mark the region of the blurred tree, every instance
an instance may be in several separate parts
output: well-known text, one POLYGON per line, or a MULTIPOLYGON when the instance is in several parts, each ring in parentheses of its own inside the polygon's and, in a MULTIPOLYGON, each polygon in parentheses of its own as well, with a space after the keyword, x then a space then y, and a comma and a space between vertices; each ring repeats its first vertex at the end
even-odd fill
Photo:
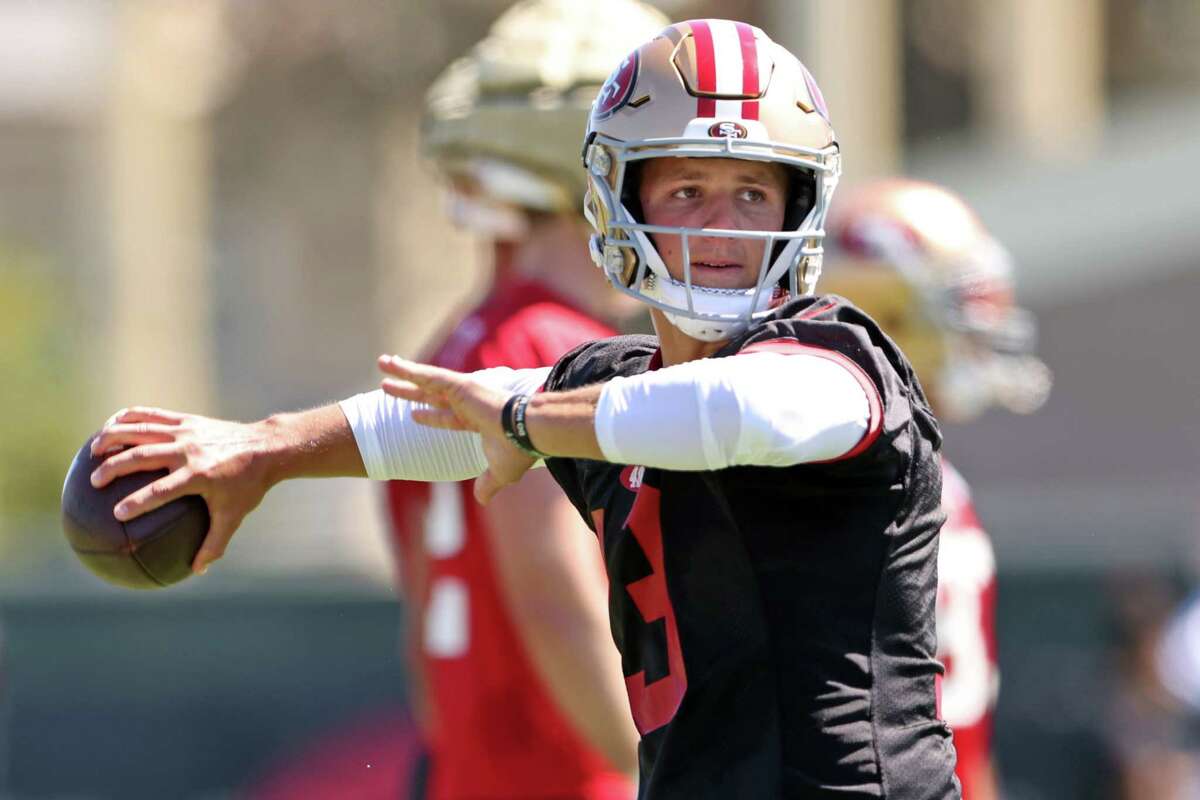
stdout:
POLYGON ((54 528, 63 477, 76 448, 80 424, 75 409, 80 385, 72 356, 73 326, 66 314, 71 305, 62 301, 61 290, 53 281, 54 273, 39 254, 0 243, 0 384, 0 562, 9 568, 30 563, 59 543, 57 537, 27 535, 30 526, 54 528))

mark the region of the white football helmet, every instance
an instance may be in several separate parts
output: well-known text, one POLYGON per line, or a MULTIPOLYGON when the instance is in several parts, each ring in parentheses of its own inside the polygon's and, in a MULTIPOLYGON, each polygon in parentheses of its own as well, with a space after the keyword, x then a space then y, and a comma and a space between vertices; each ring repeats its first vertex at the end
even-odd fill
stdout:
POLYGON ((593 106, 583 150, 589 181, 584 211, 595 232, 590 241, 593 258, 615 288, 665 312, 667 319, 687 335, 707 342, 729 338, 769 311, 785 294, 811 294, 821 270, 824 216, 840 174, 840 155, 822 96, 809 71, 789 52, 757 28, 741 22, 707 19, 673 24, 626 57, 603 86, 593 106), (640 217, 636 180, 638 162, 663 157, 727 158, 774 162, 790 168, 792 191, 782 231, 716 230, 647 225, 640 217), (766 243, 756 286, 746 290, 709 288, 693 284, 690 275, 689 237, 757 239, 766 243), (684 281, 672 279, 649 234, 679 235, 683 249, 684 281))
POLYGON ((576 0, 527 0, 514 5, 493 23, 487 36, 442 73, 427 93, 422 148, 451 186, 451 215, 460 223, 481 232, 504 236, 518 235, 524 224, 522 211, 554 212, 578 210, 587 182, 579 167, 579 134, 585 127, 592 100, 616 61, 670 22, 659 10, 634 0, 609 0, 601 4, 576 0))
POLYGON ((995 405, 1020 413, 1030 413, 1044 403, 1052 382, 1050 370, 1033 353, 1037 329, 1032 315, 1015 304, 1011 256, 960 197, 939 185, 904 179, 890 179, 859 186, 840 196, 829 213, 830 263, 822 290, 845 296, 874 318, 904 351, 933 400, 939 417, 962 422, 995 405))

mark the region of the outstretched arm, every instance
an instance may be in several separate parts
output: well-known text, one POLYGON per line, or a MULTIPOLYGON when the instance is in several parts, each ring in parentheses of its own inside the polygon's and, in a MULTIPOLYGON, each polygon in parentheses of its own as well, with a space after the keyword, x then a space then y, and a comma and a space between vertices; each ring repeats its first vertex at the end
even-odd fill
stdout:
MULTIPOLYGON (((435 480, 441 475, 427 470, 445 460, 465 478, 482 470, 475 484, 475 496, 485 504, 502 488, 518 480, 536 462, 506 439, 500 415, 512 392, 532 390, 530 371, 505 370, 504 375, 465 374, 387 356, 379 359, 385 393, 419 405, 386 404, 377 394, 354 412, 352 401, 298 413, 276 415, 257 423, 239 423, 151 408, 128 408, 111 418, 93 442, 94 453, 113 452, 92 476, 97 488, 124 474, 166 468, 169 474, 122 500, 113 512, 125 521, 191 493, 205 498, 213 522, 192 568, 199 573, 221 556, 240 523, 278 481, 297 477, 364 476, 435 480), (478 435, 463 438, 419 432, 421 425, 478 435)), ((777 466, 850 456, 872 440, 880 425, 879 397, 870 383, 850 366, 811 356, 758 353, 722 359, 705 359, 570 391, 539 394, 530 402, 527 423, 533 443, 548 455, 640 464, 678 470, 706 470, 741 464, 777 466)))
MULTIPOLYGON (((535 394, 528 404, 525 420, 531 443, 546 455, 645 465, 676 470, 715 470, 737 465, 782 466, 848 457, 866 448, 878 433, 883 416, 879 395, 869 378, 852 362, 835 354, 757 352, 720 359, 703 359, 576 389, 535 394)), ((506 444, 501 415, 511 393, 488 390, 467 375, 386 356, 379 365, 389 377, 382 382, 385 393, 417 403, 411 418, 425 425, 480 434, 490 465, 476 484, 476 496, 485 503, 503 486, 519 478, 532 459, 514 460, 514 449, 506 444)))
MULTIPOLYGON (((207 502, 211 519, 209 532, 192 566, 200 574, 223 554, 236 529, 275 484, 290 478, 360 476, 422 480, 461 479, 478 475, 488 466, 485 443, 477 437, 432 430, 412 422, 409 405, 389 400, 380 403, 381 392, 373 397, 361 395, 333 405, 296 413, 278 414, 258 422, 242 423, 154 408, 136 407, 122 410, 109 419, 93 441, 93 453, 112 453, 92 475, 92 484, 100 488, 120 476, 141 471, 168 469, 168 474, 121 501, 113 510, 118 519, 129 520, 185 495, 201 495, 207 502)), ((546 371, 499 368, 475 373, 468 377, 479 385, 506 394, 538 387, 546 371)), ((525 459, 515 448, 506 444, 514 456, 525 459)))

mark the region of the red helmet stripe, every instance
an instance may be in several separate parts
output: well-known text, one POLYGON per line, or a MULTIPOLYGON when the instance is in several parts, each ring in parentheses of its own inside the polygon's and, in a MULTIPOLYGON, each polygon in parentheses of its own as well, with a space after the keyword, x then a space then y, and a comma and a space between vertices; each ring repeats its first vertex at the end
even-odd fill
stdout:
MULTIPOLYGON (((737 21, 736 25, 741 48, 743 79, 743 94, 756 96, 760 93, 759 82, 758 49, 753 29, 745 23, 737 21)), ((747 100, 742 103, 742 115, 743 119, 759 120, 759 102, 755 100, 747 100)))
MULTIPOLYGON (((698 86, 697 90, 702 93, 716 93, 716 70, 715 53, 712 33, 706 21, 697 20, 691 22, 694 45, 694 53, 698 86)), ((697 103, 697 117, 715 117, 716 109, 716 100, 710 97, 699 97, 697 103)))

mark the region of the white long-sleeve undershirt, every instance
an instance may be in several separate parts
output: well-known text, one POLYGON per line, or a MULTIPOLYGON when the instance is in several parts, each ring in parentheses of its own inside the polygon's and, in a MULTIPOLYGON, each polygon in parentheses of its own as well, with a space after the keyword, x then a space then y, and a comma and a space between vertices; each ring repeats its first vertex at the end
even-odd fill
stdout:
POLYGON ((847 365, 820 355, 768 352, 757 352, 724 358, 697 360, 632 377, 617 377, 604 385, 595 417, 597 439, 607 461, 677 470, 715 470, 738 465, 783 466, 838 458, 854 449, 871 426, 871 407, 864 386, 847 365))
MULTIPOLYGON (((480 476, 487 468, 480 435, 470 432, 444 430, 421 425, 412 418, 413 403, 385 394, 381 389, 342 400, 340 405, 350 425, 369 477, 378 480, 458 481, 480 476)), ((506 367, 497 367, 474 372, 471 376, 488 386, 517 393, 532 393, 542 386, 550 371, 550 367, 516 370, 506 367)))
MULTIPOLYGON (((783 466, 837 458, 851 452, 879 421, 873 420, 869 381, 838 360, 805 353, 765 352, 694 361, 635 376, 614 378, 603 387, 595 416, 596 437, 607 461, 677 470, 712 470, 737 465, 783 466)), ((352 397, 341 402, 370 478, 438 481, 474 478, 487 468, 478 434, 429 428, 412 420, 410 403, 377 391, 352 397)), ((533 392, 545 381, 550 368, 516 370, 495 367, 472 375, 488 385, 514 392, 533 392)))

